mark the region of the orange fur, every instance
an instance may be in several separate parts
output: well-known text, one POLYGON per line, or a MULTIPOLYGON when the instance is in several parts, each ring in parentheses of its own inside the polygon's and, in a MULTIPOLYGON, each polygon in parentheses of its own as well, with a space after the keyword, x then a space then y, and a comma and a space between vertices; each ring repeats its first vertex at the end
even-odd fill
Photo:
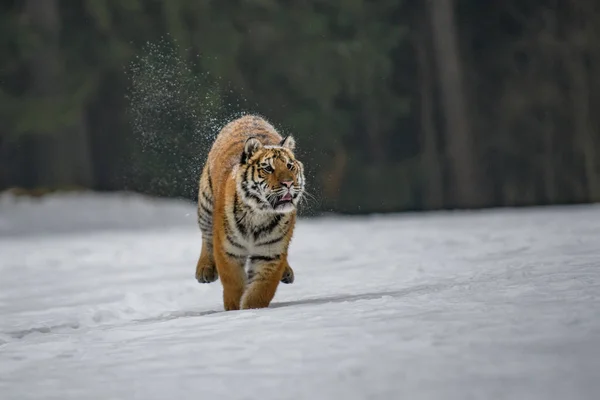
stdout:
POLYGON ((303 164, 294 157, 295 140, 291 137, 282 138, 272 125, 262 118, 255 116, 244 116, 229 123, 220 131, 210 151, 199 181, 198 219, 203 238, 202 248, 196 269, 196 279, 202 283, 210 283, 220 278, 223 288, 223 301, 226 310, 268 307, 276 292, 279 282, 293 283, 294 273, 287 260, 288 249, 295 225, 297 206, 304 192, 303 164), (250 270, 245 271, 245 265, 248 261, 250 270))

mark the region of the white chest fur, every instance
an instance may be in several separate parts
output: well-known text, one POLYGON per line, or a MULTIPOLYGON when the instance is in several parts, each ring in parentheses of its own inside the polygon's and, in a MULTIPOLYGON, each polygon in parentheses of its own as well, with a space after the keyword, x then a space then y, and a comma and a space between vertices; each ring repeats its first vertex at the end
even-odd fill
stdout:
POLYGON ((253 256, 260 257, 273 257, 281 254, 284 249, 284 240, 286 232, 289 228, 290 218, 289 214, 266 213, 258 212, 239 206, 233 208, 228 212, 227 235, 225 246, 226 251, 231 254, 236 256, 243 257, 253 256))

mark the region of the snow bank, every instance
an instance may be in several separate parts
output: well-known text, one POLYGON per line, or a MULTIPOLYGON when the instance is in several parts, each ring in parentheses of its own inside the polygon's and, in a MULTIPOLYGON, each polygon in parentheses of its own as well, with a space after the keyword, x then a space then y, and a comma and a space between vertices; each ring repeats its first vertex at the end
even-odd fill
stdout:
POLYGON ((40 198, 33 198, 18 196, 6 192, 0 194, 0 236, 31 234, 49 234, 105 230, 110 229, 141 229, 164 228, 178 226, 196 226, 196 207, 190 201, 155 198, 138 194, 125 192, 111 193, 98 193, 90 192, 49 194, 40 198))

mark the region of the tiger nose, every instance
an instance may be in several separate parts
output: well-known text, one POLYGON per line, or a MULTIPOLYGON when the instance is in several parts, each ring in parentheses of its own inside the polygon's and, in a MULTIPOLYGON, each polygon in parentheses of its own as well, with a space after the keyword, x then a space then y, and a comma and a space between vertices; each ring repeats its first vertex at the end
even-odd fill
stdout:
POLYGON ((289 189, 292 185, 293 183, 294 182, 290 180, 288 181, 282 181, 281 184, 289 189))

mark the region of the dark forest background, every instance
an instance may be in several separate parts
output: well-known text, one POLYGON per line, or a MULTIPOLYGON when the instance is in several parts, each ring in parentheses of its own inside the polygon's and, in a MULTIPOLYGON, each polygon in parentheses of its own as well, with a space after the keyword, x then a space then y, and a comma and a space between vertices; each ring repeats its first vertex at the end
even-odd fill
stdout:
POLYGON ((599 202, 600 194, 600 2, 593 0, 431 0, 427 1, 303 0, 290 2, 267 0, 188 1, 182 0, 2 0, 0 8, 0 189, 21 188, 34 195, 57 189, 132 190, 154 195, 195 199, 199 170, 216 132, 230 119, 244 112, 259 112, 285 133, 294 133, 310 179, 310 212, 333 211, 355 213, 599 202))

